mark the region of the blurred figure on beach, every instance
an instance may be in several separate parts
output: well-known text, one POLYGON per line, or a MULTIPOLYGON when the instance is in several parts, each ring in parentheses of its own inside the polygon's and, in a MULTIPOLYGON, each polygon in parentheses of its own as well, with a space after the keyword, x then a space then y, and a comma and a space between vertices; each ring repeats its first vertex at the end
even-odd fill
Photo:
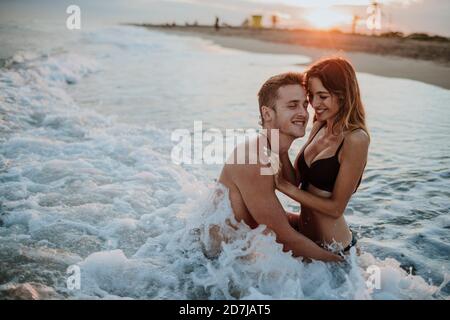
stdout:
POLYGON ((220 28, 219 23, 219 17, 216 16, 215 21, 215 22, 214 26, 216 31, 219 31, 220 28))

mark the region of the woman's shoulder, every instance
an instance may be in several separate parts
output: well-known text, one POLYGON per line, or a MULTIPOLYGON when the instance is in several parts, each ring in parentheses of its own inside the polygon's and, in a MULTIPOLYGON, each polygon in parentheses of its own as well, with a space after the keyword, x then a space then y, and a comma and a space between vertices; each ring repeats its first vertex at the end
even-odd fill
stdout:
POLYGON ((345 142, 350 145, 355 146, 368 146, 370 142, 370 138, 368 134, 365 130, 361 128, 357 128, 347 133, 345 137, 345 142))

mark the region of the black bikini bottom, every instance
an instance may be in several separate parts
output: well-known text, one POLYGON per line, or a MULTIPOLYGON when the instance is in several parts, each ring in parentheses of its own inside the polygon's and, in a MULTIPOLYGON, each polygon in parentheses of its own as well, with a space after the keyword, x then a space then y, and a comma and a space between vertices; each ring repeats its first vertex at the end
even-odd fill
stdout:
POLYGON ((350 231, 352 234, 352 238, 351 242, 347 247, 343 249, 343 252, 345 252, 349 251, 351 247, 354 247, 357 243, 357 239, 354 232, 351 229, 350 231))

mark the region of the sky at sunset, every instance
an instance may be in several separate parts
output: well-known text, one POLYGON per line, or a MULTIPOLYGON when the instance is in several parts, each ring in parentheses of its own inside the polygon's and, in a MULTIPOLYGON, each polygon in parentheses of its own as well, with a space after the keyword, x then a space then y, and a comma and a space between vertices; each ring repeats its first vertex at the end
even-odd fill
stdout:
MULTIPOLYGON (((239 25, 248 17, 255 14, 263 15, 263 23, 268 26, 270 22, 270 16, 276 14, 279 18, 279 25, 286 27, 315 28, 322 29, 339 28, 344 31, 350 31, 353 14, 362 17, 356 30, 362 32, 367 31, 365 21, 370 0, 263 0, 99 0, 95 1, 81 0, 0 0, 0 21, 21 20, 58 20, 65 21, 67 15, 65 10, 71 3, 80 6, 82 14, 82 18, 85 23, 120 22, 140 22, 159 23, 174 22, 180 24, 197 22, 201 24, 213 24, 215 16, 219 16, 221 21, 231 25, 239 25)), ((450 0, 380 0, 382 16, 382 31, 422 32, 444 35, 450 37, 450 0)))

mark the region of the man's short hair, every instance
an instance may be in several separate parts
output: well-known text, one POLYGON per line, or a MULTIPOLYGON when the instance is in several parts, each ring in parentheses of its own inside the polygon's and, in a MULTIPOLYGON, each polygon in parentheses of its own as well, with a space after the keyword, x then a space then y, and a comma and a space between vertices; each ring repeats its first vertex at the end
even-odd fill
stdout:
POLYGON ((266 81, 262 86, 258 93, 258 98, 260 115, 261 119, 261 126, 265 123, 262 114, 262 106, 269 107, 275 109, 277 98, 278 100, 278 88, 289 85, 295 85, 297 84, 304 87, 304 77, 302 73, 296 72, 289 72, 273 76, 266 81))

